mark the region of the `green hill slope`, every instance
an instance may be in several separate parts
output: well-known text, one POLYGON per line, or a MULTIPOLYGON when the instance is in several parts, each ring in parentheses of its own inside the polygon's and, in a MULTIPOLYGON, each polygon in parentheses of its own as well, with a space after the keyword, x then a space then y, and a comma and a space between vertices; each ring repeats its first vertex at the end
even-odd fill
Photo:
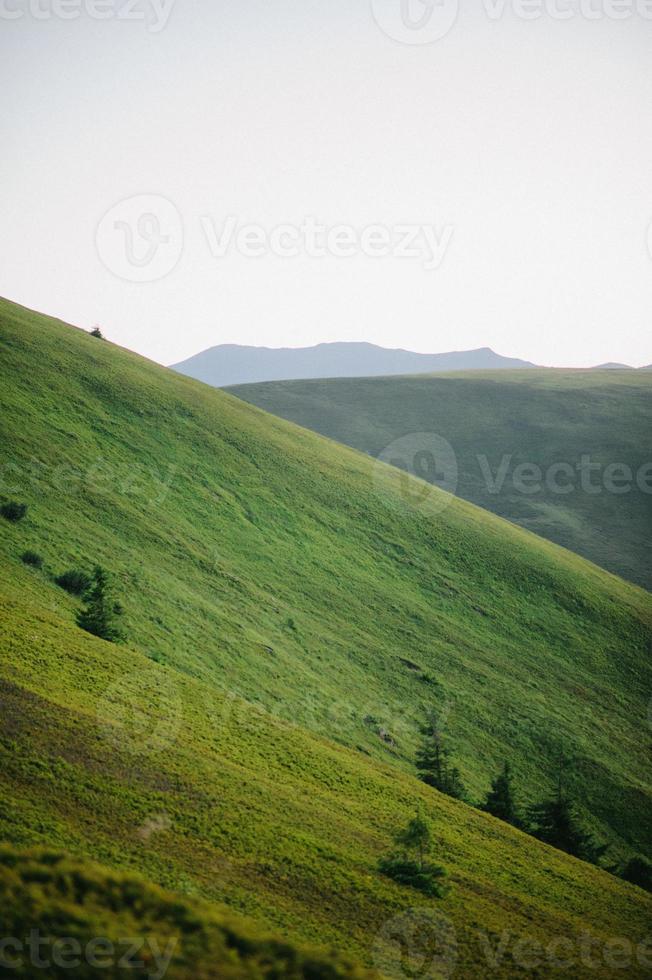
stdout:
POLYGON ((465 778, 474 797, 485 791, 491 773, 510 757, 526 799, 550 789, 560 745, 575 760, 570 781, 594 830, 612 843, 614 856, 650 848, 650 788, 646 727, 652 668, 649 659, 651 597, 574 556, 458 500, 440 514, 438 491, 416 504, 392 467, 374 468, 369 459, 76 330, 5 302, 0 309, 2 376, 0 434, 5 454, 0 493, 29 503, 28 516, 18 524, 1 523, 2 578, 12 582, 20 571, 23 589, 72 624, 78 603, 51 582, 51 574, 100 562, 115 575, 128 640, 151 659, 226 692, 242 696, 274 715, 412 772, 418 722, 432 703, 441 708, 465 778), (28 548, 43 554, 44 571, 25 569, 18 556, 28 548))
MULTIPOLYGON (((536 976, 617 977, 626 959, 628 977, 646 977, 651 952, 645 944, 652 910, 651 895, 548 847, 490 817, 428 789, 409 775, 279 720, 248 703, 219 693, 212 685, 152 662, 136 649, 108 644, 77 629, 61 612, 44 604, 27 571, 18 570, 14 583, 2 587, 0 711, 0 837, 19 847, 62 848, 110 866, 110 874, 69 862, 50 870, 51 859, 0 851, 0 895, 4 929, 23 942, 28 927, 57 938, 156 937, 162 951, 172 938, 183 955, 166 974, 171 980, 214 976, 210 965, 224 966, 225 944, 241 969, 234 977, 267 976, 255 972, 262 928, 284 937, 284 948, 266 948, 279 980, 288 976, 279 961, 307 963, 295 943, 334 948, 396 980, 428 967, 432 976, 469 978, 531 976, 536 976), (375 863, 419 804, 433 824, 436 858, 448 868, 451 891, 435 904, 377 874, 375 863), (118 873, 134 868, 159 885, 184 894, 184 899, 167 897, 118 873), (225 929, 224 913, 195 904, 209 900, 259 924, 225 929)), ((334 956, 324 952, 309 959, 306 980, 358 975, 353 968, 334 973, 334 956)))
MULTIPOLYGON (((407 433, 435 432, 451 443, 458 463, 458 495, 589 559, 626 579, 652 589, 652 376, 646 372, 530 370, 396 378, 281 382, 233 387, 231 391, 248 402, 375 456, 407 433), (541 477, 519 474, 518 466, 532 463, 541 470, 541 477), (623 463, 631 472, 610 469, 610 465, 623 463), (592 469, 585 468, 582 484, 582 458, 592 469), (638 474, 644 489, 635 482, 638 474)), ((391 454, 411 467, 413 460, 404 456, 400 448, 391 454)))
MULTIPOLYGON (((614 857, 648 845, 650 788, 643 729, 651 677, 646 656, 652 613, 649 595, 461 501, 440 512, 438 491, 421 501, 390 466, 374 473, 369 459, 48 318, 0 303, 2 498, 28 503, 27 516, 17 524, 0 520, 0 837, 16 847, 53 846, 121 870, 136 868, 151 881, 190 897, 176 901, 181 918, 195 898, 219 903, 288 939, 290 960, 295 942, 336 948, 391 977, 404 978, 404 939, 418 966, 421 931, 457 977, 526 975, 559 973, 560 939, 573 976, 619 976, 610 943, 617 936, 629 943, 628 976, 646 975, 644 939, 652 904, 647 894, 425 787, 411 775, 417 723, 428 704, 443 706, 465 778, 478 795, 504 756, 511 758, 525 797, 533 798, 549 787, 559 741, 574 759, 573 786, 594 829, 611 840, 614 857), (436 904, 378 875, 375 863, 419 804, 433 821, 436 857, 449 870, 452 891, 436 904), (99 561, 113 573, 124 614, 125 644, 107 644, 74 624, 79 602, 57 587, 52 576, 72 566, 90 567, 99 561), (40 553, 44 567, 28 567, 19 558, 27 549, 40 553)), ((68 912, 83 931, 85 914, 96 915, 109 931, 137 924, 113 884, 113 919, 95 871, 81 867, 64 873, 68 912)), ((17 930, 29 924, 20 911, 26 902, 43 929, 59 899, 42 867, 6 879, 17 930)), ((165 938, 170 926, 145 885, 135 891, 136 919, 165 938)), ((203 953, 203 912, 195 910, 200 945, 169 976, 212 976, 203 953)), ((222 912, 205 912, 219 923, 206 941, 217 958, 223 954, 222 912)), ((255 970, 259 948, 252 939, 241 976, 255 970)), ((332 959, 309 972, 310 980, 332 976, 332 959)))

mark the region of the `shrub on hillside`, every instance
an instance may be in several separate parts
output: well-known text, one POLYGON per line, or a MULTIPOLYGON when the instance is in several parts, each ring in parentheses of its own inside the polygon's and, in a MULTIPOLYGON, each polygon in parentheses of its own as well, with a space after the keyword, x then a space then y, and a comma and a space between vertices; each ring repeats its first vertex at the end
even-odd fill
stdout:
POLYGON ((16 501, 8 501, 0 506, 0 515, 9 521, 15 523, 23 519, 27 512, 27 505, 16 501))
POLYGON ((425 861, 421 867, 417 861, 405 858, 398 855, 392 855, 379 861, 378 867, 380 872, 401 884, 414 888, 431 897, 442 897, 444 892, 440 882, 447 872, 441 867, 425 861))
POLYGON ((55 583, 69 593, 73 595, 81 596, 87 591, 91 584, 92 580, 90 576, 85 572, 77 569, 70 569, 55 578, 55 583))
POLYGON ((36 568, 41 568, 43 564, 43 560, 40 554, 30 550, 27 550, 20 556, 23 563, 36 568))

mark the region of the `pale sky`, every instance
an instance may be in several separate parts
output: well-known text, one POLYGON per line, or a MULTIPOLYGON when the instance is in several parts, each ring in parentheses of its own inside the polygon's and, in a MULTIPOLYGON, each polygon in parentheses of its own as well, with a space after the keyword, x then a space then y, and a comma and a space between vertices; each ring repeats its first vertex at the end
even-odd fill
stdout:
POLYGON ((605 361, 651 364, 652 358, 652 0, 541 0, 466 1, 455 15, 454 0, 440 0, 432 9, 415 0, 330 0, 131 0, 0 0, 0 76, 4 106, 0 163, 0 294, 88 329, 98 322, 111 340, 168 364, 219 342, 296 347, 325 341, 358 340, 428 352, 485 347, 544 364, 585 366, 605 361))

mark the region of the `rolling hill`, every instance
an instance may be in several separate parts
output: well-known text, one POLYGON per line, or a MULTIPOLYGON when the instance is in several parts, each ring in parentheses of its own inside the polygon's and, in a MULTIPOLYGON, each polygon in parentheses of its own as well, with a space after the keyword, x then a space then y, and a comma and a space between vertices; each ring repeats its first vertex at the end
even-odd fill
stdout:
MULTIPOLYGON (((569 371, 537 370, 424 377, 293 382, 233 388, 233 393, 252 404, 375 456, 389 454, 400 465, 413 469, 422 440, 428 449, 428 432, 442 437, 451 445, 457 464, 456 494, 562 546, 647 589, 652 588, 652 377, 643 371, 569 371), (408 433, 418 434, 412 452, 405 438, 408 433), (521 480, 518 466, 527 467, 521 480), (612 467, 625 463, 625 472, 612 467)), ((425 466, 421 475, 427 480, 438 477, 425 466)))
MULTIPOLYGON (((2 300, 0 304, 1 434, 3 450, 0 495, 29 505, 21 522, 0 521, 0 838, 17 848, 47 847, 103 863, 112 875, 135 868, 151 882, 186 896, 181 903, 209 901, 247 918, 295 943, 338 949, 389 977, 402 977, 395 931, 413 929, 420 898, 374 871, 394 832, 421 806, 434 824, 436 858, 447 867, 452 888, 444 900, 425 907, 445 961, 466 977, 529 975, 518 939, 541 945, 540 975, 559 973, 547 946, 566 938, 575 956, 572 976, 616 976, 607 945, 615 935, 630 940, 630 976, 646 975, 637 950, 649 923, 652 901, 645 893, 424 786, 412 775, 417 726, 426 707, 437 706, 472 796, 479 797, 505 756, 512 761, 525 802, 552 788, 559 746, 574 760, 568 781, 590 826, 611 844, 613 859, 650 850, 650 787, 645 729, 651 670, 648 657, 652 601, 646 593, 570 554, 460 500, 442 501, 442 493, 387 467, 75 329, 2 300), (77 628, 79 601, 58 588, 53 577, 69 567, 91 568, 98 561, 112 573, 127 641, 111 645, 77 628), (595 937, 596 968, 581 963, 582 935, 595 937), (43 568, 20 561, 26 549, 41 554, 43 568)), ((98 915, 110 917, 98 893, 98 915)))
POLYGON ((217 387, 256 382, 298 378, 353 377, 406 374, 433 371, 452 371, 474 369, 497 369, 534 367, 529 362, 500 355, 488 348, 467 351, 432 354, 423 354, 399 349, 387 349, 372 344, 343 342, 339 343, 327 343, 305 348, 263 348, 228 344, 212 347, 172 366, 178 372, 217 387))

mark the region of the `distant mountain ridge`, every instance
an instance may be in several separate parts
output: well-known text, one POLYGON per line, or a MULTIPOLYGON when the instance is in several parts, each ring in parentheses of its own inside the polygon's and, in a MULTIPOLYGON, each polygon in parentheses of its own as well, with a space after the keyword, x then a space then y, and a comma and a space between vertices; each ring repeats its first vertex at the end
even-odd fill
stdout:
POLYGON ((301 348, 269 348, 228 344, 212 347, 169 367, 178 372, 217 387, 267 381, 345 377, 365 377, 481 369, 531 368, 537 366, 530 362, 500 355, 487 347, 472 350, 430 354, 423 354, 401 349, 389 349, 362 342, 336 342, 301 348))
POLYGON ((608 363, 599 364, 592 368, 592 370, 636 370, 632 366, 627 364, 616 362, 606 362, 608 363))

